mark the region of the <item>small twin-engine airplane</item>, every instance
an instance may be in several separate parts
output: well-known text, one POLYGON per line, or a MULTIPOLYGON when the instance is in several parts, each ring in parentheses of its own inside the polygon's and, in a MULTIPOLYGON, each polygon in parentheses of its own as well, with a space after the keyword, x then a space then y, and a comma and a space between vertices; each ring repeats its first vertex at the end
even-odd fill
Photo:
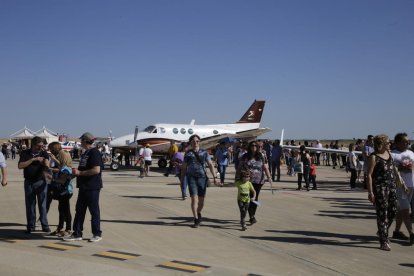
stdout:
MULTIPOLYGON (((254 139, 258 136, 270 131, 270 128, 260 128, 260 123, 263 112, 265 101, 257 101, 255 100, 238 122, 227 124, 201 125, 196 125, 193 119, 190 124, 166 124, 160 123, 148 126, 142 131, 138 131, 138 127, 135 128, 135 132, 115 139, 110 142, 110 146, 114 149, 125 150, 135 149, 150 144, 154 154, 165 155, 168 151, 171 141, 178 143, 188 140, 191 135, 196 134, 200 136, 201 140, 201 147, 206 148, 210 148, 216 145, 221 138, 229 137, 247 139, 254 139)), ((164 168, 167 164, 165 157, 159 159, 158 165, 164 168)), ((112 169, 117 169, 116 166, 111 166, 112 169)))

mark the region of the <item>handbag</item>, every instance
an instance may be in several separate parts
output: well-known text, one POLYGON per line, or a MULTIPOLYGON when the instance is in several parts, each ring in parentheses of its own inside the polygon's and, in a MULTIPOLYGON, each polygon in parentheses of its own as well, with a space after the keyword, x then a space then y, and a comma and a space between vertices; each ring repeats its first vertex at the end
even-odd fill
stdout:
POLYGON ((303 162, 296 162, 298 163, 294 164, 293 171, 297 173, 302 173, 303 175, 303 162))
POLYGON ((390 154, 392 162, 392 169, 395 183, 397 188, 406 186, 405 185, 405 182, 402 177, 397 167, 396 163, 392 157, 391 152, 390 154))

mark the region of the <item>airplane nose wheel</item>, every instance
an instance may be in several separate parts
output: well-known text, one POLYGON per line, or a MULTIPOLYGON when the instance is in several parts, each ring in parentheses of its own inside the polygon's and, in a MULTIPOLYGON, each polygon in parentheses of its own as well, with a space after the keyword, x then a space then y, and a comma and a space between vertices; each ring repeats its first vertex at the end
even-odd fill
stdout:
POLYGON ((167 167, 167 160, 165 159, 159 159, 158 164, 159 168, 163 168, 167 167))
POLYGON ((111 170, 115 171, 119 170, 119 163, 117 162, 112 162, 110 166, 111 170))

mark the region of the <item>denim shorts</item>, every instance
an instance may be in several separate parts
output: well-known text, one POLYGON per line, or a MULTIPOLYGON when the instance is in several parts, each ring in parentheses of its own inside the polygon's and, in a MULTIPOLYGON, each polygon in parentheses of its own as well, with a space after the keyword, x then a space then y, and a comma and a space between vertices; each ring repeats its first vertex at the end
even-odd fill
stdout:
POLYGON ((405 192, 402 187, 398 187, 400 188, 397 188, 397 196, 398 200, 399 210, 405 210, 410 208, 410 204, 413 196, 413 187, 409 187, 408 189, 408 193, 405 192))
POLYGON ((190 196, 194 196, 198 195, 199 196, 204 197, 206 193, 207 184, 206 179, 206 177, 196 177, 188 175, 187 176, 187 182, 189 189, 190 196))

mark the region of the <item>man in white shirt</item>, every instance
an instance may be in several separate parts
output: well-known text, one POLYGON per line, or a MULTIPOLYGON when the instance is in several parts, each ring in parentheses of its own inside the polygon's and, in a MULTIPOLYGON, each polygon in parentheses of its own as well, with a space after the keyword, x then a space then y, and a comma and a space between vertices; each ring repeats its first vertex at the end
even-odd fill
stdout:
POLYGON ((2 176, 1 179, 1 184, 2 186, 6 186, 7 184, 7 174, 6 163, 5 158, 2 152, 0 152, 0 167, 2 176))
MULTIPOLYGON (((316 165, 319 166, 320 164, 320 159, 321 151, 316 151, 316 165)), ((315 148, 317 148, 322 149, 323 147, 323 146, 318 139, 317 141, 316 139, 315 148)))
POLYGON ((414 235, 412 228, 411 220, 409 215, 410 203, 413 196, 413 188, 414 184, 413 173, 414 153, 408 149, 409 143, 408 135, 405 133, 399 133, 395 136, 394 141, 396 149, 392 151, 392 157, 404 181, 407 188, 403 187, 397 187, 397 195, 399 204, 399 208, 398 213, 396 219, 396 225, 395 230, 393 234, 393 238, 397 239, 406 240, 410 239, 410 245, 414 245, 414 235), (405 236, 400 230, 403 221, 409 233, 410 237, 405 236))

